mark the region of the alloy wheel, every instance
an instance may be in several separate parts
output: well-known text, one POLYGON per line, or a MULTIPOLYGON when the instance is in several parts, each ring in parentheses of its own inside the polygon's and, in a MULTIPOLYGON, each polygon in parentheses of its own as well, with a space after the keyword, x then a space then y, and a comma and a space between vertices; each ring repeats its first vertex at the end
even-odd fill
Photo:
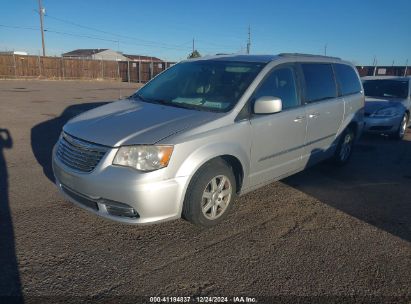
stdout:
POLYGON ((344 139, 341 146, 340 155, 340 160, 342 161, 346 161, 350 155, 351 153, 353 142, 353 134, 350 132, 348 132, 344 137, 344 139))
POLYGON ((205 217, 210 220, 214 220, 220 217, 226 210, 230 202, 232 197, 232 193, 233 189, 229 178, 223 175, 219 175, 212 178, 207 185, 204 190, 202 197, 202 211, 205 217))
POLYGON ((401 122, 399 130, 399 137, 401 138, 405 135, 407 124, 407 117, 405 114, 401 122))

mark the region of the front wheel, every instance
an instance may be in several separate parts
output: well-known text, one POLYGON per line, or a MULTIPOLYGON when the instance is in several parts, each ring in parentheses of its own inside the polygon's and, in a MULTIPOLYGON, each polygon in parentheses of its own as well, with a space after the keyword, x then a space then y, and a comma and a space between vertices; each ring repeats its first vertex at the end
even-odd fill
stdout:
POLYGON ((232 168, 224 161, 219 159, 207 163, 199 169, 192 179, 188 187, 183 207, 182 217, 194 224, 205 227, 210 227, 215 225, 222 221, 227 215, 233 204, 236 194, 236 183, 232 168))
POLYGON ((408 117, 407 113, 405 113, 396 132, 393 135, 394 138, 399 140, 403 139, 403 138, 405 135, 408 122, 408 117))
POLYGON ((338 144, 334 156, 334 162, 338 165, 345 165, 348 161, 351 156, 354 144, 355 136, 355 134, 352 128, 348 127, 342 134, 338 144))

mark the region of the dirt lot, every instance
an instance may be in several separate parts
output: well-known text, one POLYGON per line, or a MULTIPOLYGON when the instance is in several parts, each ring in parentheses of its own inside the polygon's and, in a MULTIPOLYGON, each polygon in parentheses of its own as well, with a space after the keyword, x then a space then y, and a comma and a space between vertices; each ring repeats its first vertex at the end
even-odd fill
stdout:
POLYGON ((96 105, 97 101, 113 100, 131 93, 137 86, 132 84, 109 82, 11 81, 0 81, 0 127, 9 131, 12 140, 0 139, 0 295, 23 295, 26 301, 48 297, 51 301, 111 298, 121 295, 137 303, 137 296, 171 295, 176 296, 255 296, 259 302, 308 300, 329 302, 342 301, 410 302, 411 291, 411 129, 403 142, 398 142, 381 137, 364 138, 359 142, 349 165, 337 169, 328 164, 322 164, 280 182, 274 183, 239 199, 236 210, 223 224, 208 230, 199 229, 181 220, 143 227, 124 225, 102 219, 64 201, 53 184, 50 163, 51 150, 63 125, 69 117, 96 105))

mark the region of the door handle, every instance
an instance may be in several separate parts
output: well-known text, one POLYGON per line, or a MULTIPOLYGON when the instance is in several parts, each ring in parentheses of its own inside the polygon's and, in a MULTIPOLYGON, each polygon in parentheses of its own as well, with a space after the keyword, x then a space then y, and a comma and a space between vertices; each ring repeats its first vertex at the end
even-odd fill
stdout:
POLYGON ((310 114, 309 113, 309 118, 315 118, 319 116, 320 114, 321 113, 315 112, 310 114))
POLYGON ((305 118, 305 116, 297 116, 294 120, 294 122, 302 122, 305 118))

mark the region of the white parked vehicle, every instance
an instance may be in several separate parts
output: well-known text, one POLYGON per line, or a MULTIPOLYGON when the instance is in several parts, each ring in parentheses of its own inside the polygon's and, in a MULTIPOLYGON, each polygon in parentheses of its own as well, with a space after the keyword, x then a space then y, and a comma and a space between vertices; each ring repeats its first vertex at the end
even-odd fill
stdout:
POLYGON ((70 201, 101 216, 126 223, 138 224, 158 222, 182 217, 198 225, 211 226, 223 220, 232 206, 236 197, 302 170, 308 166, 331 157, 339 164, 345 163, 350 157, 354 140, 360 136, 363 125, 364 94, 358 73, 351 63, 332 57, 292 54, 281 54, 277 56, 235 55, 216 56, 185 61, 175 65, 153 79, 129 98, 100 107, 77 116, 66 124, 53 153, 53 165, 57 186, 70 201))

